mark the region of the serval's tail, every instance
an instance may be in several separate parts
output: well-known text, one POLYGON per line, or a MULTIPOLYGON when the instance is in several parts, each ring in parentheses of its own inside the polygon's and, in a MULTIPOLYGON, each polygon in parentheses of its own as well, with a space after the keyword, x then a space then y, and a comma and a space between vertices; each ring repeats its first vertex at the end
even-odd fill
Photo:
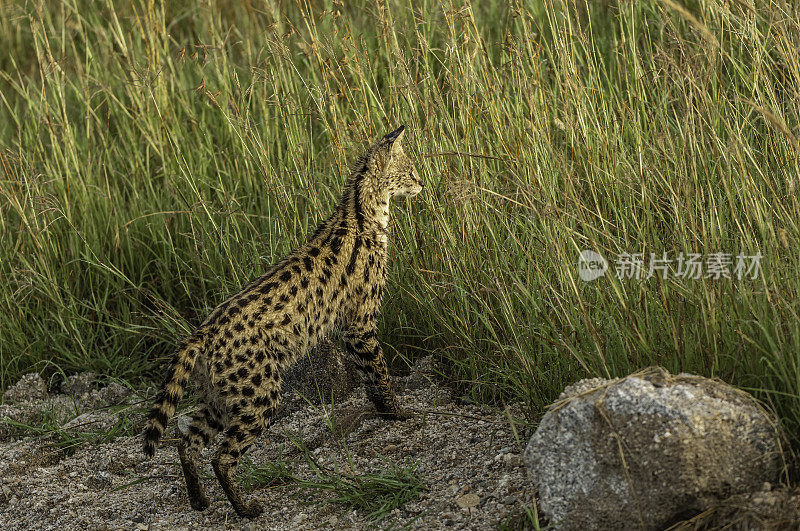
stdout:
POLYGON ((175 354, 169 371, 162 388, 156 399, 143 432, 143 451, 149 458, 154 455, 158 442, 162 436, 169 420, 174 414, 194 367, 196 360, 202 349, 202 339, 197 333, 186 340, 175 354))

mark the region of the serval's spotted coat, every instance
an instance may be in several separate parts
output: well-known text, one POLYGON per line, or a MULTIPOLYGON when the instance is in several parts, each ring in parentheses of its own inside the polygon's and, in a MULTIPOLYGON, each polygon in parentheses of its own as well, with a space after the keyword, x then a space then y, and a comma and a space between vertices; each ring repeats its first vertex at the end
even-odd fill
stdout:
POLYGON ((163 389, 152 410, 144 434, 144 452, 151 457, 169 419, 173 415, 191 374, 200 385, 199 409, 178 448, 192 508, 203 510, 209 505, 196 463, 202 448, 220 431, 225 436, 212 461, 213 469, 237 514, 253 518, 262 511, 257 501, 245 501, 234 475, 239 459, 267 425, 277 406, 281 384, 281 372, 334 329, 341 330, 348 356, 371 385, 369 395, 379 412, 398 419, 404 417, 391 385, 390 377, 375 330, 385 283, 389 199, 394 196, 412 196, 421 191, 423 184, 401 146, 403 126, 372 145, 353 167, 340 202, 332 215, 318 228, 309 241, 216 308, 180 348, 173 361, 163 389))

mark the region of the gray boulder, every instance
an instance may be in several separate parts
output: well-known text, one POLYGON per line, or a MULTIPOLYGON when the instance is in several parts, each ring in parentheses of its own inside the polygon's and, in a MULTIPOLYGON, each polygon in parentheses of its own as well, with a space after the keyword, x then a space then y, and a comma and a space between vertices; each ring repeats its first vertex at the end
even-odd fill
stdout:
POLYGON ((551 407, 527 446, 524 457, 531 478, 539 492, 541 510, 558 529, 661 529, 713 506, 730 496, 758 490, 763 484, 776 478, 781 464, 776 423, 751 396, 722 382, 685 374, 674 376, 659 368, 652 368, 623 379, 609 380, 598 379, 584 380, 567 388, 551 407))

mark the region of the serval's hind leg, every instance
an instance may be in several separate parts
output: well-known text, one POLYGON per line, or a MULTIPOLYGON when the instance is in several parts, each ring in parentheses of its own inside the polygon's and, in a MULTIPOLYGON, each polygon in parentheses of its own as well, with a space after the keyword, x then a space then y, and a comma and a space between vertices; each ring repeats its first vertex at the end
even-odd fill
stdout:
POLYGON ((218 417, 209 405, 203 404, 193 418, 187 432, 183 437, 178 447, 180 459, 187 487, 190 504, 194 509, 202 511, 209 506, 210 501, 200 480, 197 460, 203 448, 208 445, 222 428, 218 417))
POLYGON ((220 482, 223 489, 237 514, 244 517, 251 518, 258 516, 263 510, 260 504, 255 499, 246 504, 242 490, 235 476, 236 468, 241 457, 261 433, 264 425, 263 420, 254 414, 244 414, 232 420, 229 426, 224 433, 225 438, 216 454, 212 459, 212 465, 216 476, 220 482))
POLYGON ((236 413, 224 433, 225 437, 218 451, 212 460, 214 471, 234 509, 239 516, 254 518, 262 512, 262 507, 256 500, 246 501, 235 475, 236 468, 241 457, 269 424, 276 411, 279 399, 281 383, 280 375, 271 366, 265 366, 251 378, 251 385, 261 384, 259 388, 244 386, 242 396, 230 410, 236 413))

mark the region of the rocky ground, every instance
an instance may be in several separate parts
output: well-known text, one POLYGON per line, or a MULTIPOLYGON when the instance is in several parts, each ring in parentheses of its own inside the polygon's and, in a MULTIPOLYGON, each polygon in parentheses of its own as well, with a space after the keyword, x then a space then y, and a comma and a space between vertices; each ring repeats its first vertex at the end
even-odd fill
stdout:
POLYGON ((356 389, 350 398, 334 407, 306 405, 277 420, 247 454, 254 466, 281 462, 292 468, 292 478, 281 485, 248 487, 264 507, 263 515, 251 521, 237 517, 211 473, 208 450, 204 456, 211 505, 204 513, 190 509, 175 447, 175 428, 171 429, 154 459, 145 460, 138 435, 144 404, 135 394, 117 383, 98 387, 89 374, 71 378, 59 394, 47 391, 40 379, 31 375, 5 394, 5 405, 0 406, 0 529, 92 529, 115 528, 148 529, 201 528, 284 529, 335 529, 408 527, 425 528, 482 529, 521 525, 533 504, 534 491, 527 477, 520 454, 527 441, 505 414, 485 407, 455 404, 447 390, 414 373, 403 381, 402 402, 418 414, 404 422, 391 422, 359 414, 369 408, 362 389, 356 389), (391 475, 392 462, 425 485, 418 495, 376 521, 371 513, 375 507, 359 508, 334 500, 336 493, 321 488, 301 488, 298 483, 319 479, 311 467, 315 461, 326 477, 353 483, 351 477, 374 472, 391 475), (307 455, 297 447, 300 441, 308 450, 307 455))

